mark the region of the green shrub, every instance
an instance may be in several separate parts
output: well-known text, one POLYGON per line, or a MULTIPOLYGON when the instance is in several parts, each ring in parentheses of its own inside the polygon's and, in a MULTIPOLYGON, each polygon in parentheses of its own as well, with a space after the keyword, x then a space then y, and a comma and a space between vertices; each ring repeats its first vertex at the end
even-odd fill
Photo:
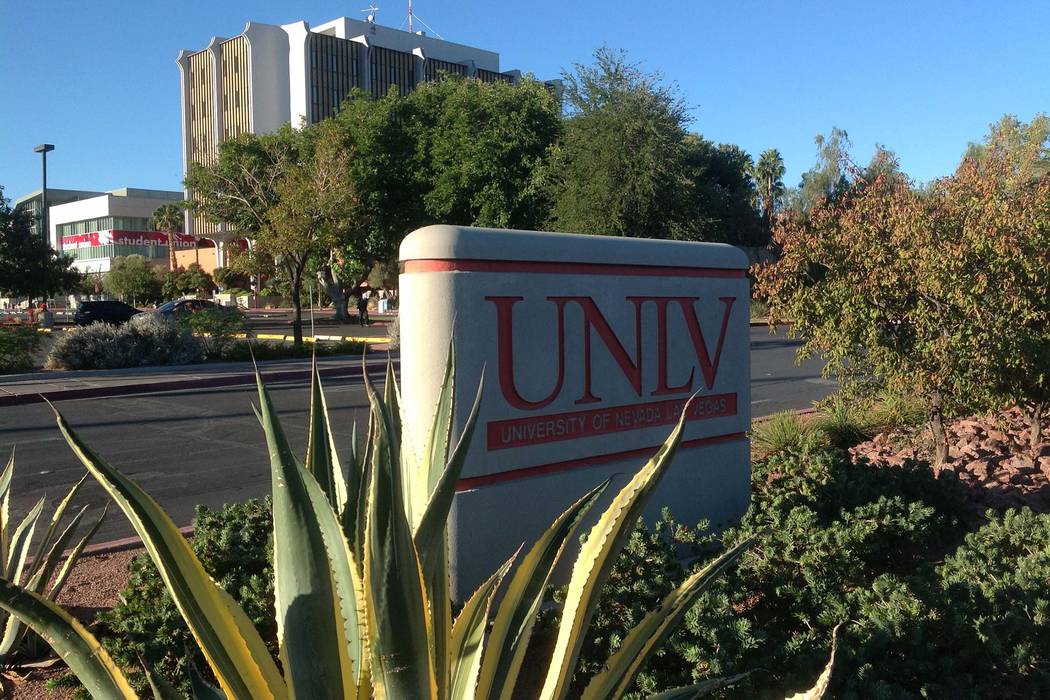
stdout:
MULTIPOLYGON (((977 664, 978 634, 965 628, 977 622, 977 611, 962 610, 939 580, 935 564, 961 542, 964 507, 953 481, 935 478, 924 463, 890 467, 850 462, 842 452, 787 449, 753 465, 753 504, 739 527, 723 533, 720 546, 711 547, 712 537, 700 527, 687 531, 667 518, 653 530, 639 530, 615 566, 584 648, 582 674, 594 673, 631 624, 637 611, 651 606, 692 571, 726 548, 753 534, 758 538, 738 567, 714 583, 688 613, 681 628, 673 634, 638 677, 632 698, 718 676, 760 669, 730 693, 729 697, 781 698, 808 685, 826 660, 826 642, 836 624, 844 622, 834 683, 838 697, 965 697, 963 690, 976 683, 984 690, 975 697, 993 697, 1004 676, 982 661, 993 677, 977 680, 972 667, 977 664), (956 635, 964 633, 972 637, 975 659, 961 661, 955 658, 956 635), (700 558, 684 569, 678 563, 683 547, 701 549, 700 558)), ((998 564, 1008 568, 1020 562, 1017 552, 1004 547, 998 564)), ((1000 599, 1001 605, 1020 612, 1024 603, 1000 599)), ((1046 582, 1050 565, 1040 571, 1046 582)))
POLYGON ((0 374, 28 371, 33 369, 32 354, 41 346, 43 335, 34 327, 17 325, 19 326, 0 326, 0 374))
POLYGON ((790 450, 810 451, 821 447, 825 442, 824 434, 808 419, 792 411, 782 411, 756 422, 752 430, 751 441, 756 455, 764 457, 790 450))
MULTIPOLYGON (((268 644, 275 649, 276 627, 273 602, 272 543, 272 521, 270 500, 255 500, 224 506, 220 511, 198 506, 194 520, 195 531, 190 545, 210 575, 241 604, 268 644)), ((130 563, 128 585, 121 593, 119 602, 112 610, 100 613, 97 618, 102 643, 122 666, 129 669, 141 669, 140 659, 144 660, 170 681, 185 691, 189 689, 186 662, 186 648, 197 649, 196 644, 169 594, 156 568, 148 556, 142 555, 130 563)), ((195 659, 199 669, 208 668, 201 656, 195 659)), ((146 680, 140 675, 135 679, 142 690, 146 680)))
POLYGON ((247 324, 243 313, 238 308, 215 306, 194 313, 182 315, 178 320, 191 330, 201 343, 206 359, 221 359, 232 345, 236 342, 236 336, 244 334, 247 330, 247 324))
POLYGON ((267 360, 309 358, 316 352, 318 357, 343 355, 359 356, 367 350, 367 344, 351 341, 305 343, 298 348, 294 344, 278 341, 238 340, 229 344, 224 350, 222 359, 230 361, 250 361, 254 355, 255 360, 267 360))
POLYGON ((190 332, 175 321, 155 314, 144 313, 135 316, 126 324, 119 327, 98 323, 69 329, 58 336, 48 355, 47 366, 56 369, 109 369, 141 366, 186 364, 199 361, 202 351, 200 343, 190 332))
POLYGON ((400 315, 395 315, 392 320, 388 323, 387 332, 389 339, 389 349, 399 349, 400 345, 400 315))
POLYGON ((816 421, 816 427, 823 433, 830 444, 841 449, 847 449, 868 439, 872 436, 870 425, 869 411, 865 405, 849 399, 839 392, 821 402, 819 406, 820 414, 816 421))

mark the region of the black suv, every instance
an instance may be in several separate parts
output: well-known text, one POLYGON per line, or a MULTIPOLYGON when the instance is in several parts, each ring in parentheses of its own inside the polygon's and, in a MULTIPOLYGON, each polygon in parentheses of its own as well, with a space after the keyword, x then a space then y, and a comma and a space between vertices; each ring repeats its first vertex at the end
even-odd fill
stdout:
POLYGON ((74 324, 79 325, 87 325, 98 322, 102 322, 117 325, 125 323, 141 311, 123 302, 117 301, 82 301, 74 314, 74 324))

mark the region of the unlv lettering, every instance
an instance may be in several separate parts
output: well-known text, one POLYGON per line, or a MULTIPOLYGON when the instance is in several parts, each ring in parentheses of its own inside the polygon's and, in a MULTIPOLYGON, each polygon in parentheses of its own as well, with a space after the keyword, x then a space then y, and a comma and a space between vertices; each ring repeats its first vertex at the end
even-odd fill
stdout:
POLYGON ((506 297, 492 296, 485 299, 495 305, 497 319, 497 345, 499 382, 504 399, 513 407, 528 410, 543 408, 555 401, 562 392, 565 378, 565 309, 571 303, 578 305, 583 313, 583 394, 574 403, 579 404, 595 403, 603 400, 593 391, 592 374, 592 328, 596 333, 615 362, 638 396, 643 394, 642 369, 642 308, 648 302, 655 303, 657 323, 657 385, 650 394, 654 396, 687 393, 693 390, 695 365, 685 381, 672 387, 668 373, 668 308, 674 305, 681 310, 706 388, 713 388, 723 348, 729 317, 736 297, 720 297, 724 307, 717 343, 712 357, 697 316, 695 305, 700 297, 673 297, 631 296, 624 299, 634 306, 635 323, 634 356, 630 355, 592 298, 551 296, 545 299, 554 305, 557 319, 558 353, 558 372, 554 387, 546 397, 538 400, 528 400, 517 389, 514 373, 514 348, 513 313, 515 304, 524 300, 522 296, 506 297))

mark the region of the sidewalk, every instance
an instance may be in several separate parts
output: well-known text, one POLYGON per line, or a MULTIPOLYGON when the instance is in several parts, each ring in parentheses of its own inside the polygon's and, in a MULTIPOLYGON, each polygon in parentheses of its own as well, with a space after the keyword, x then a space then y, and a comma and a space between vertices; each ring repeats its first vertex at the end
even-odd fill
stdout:
MULTIPOLYGON (((66 400, 150 393, 188 389, 252 384, 256 381, 252 362, 217 362, 188 365, 99 370, 39 372, 16 375, 0 376, 0 407, 41 402, 45 399, 53 402, 66 400)), ((311 361, 307 358, 259 361, 259 370, 267 381, 288 381, 309 379, 311 361)), ((361 356, 318 357, 319 374, 324 378, 361 376, 361 356)), ((377 379, 386 366, 386 356, 367 360, 369 370, 377 379)), ((399 364, 398 355, 392 354, 395 367, 399 364)))

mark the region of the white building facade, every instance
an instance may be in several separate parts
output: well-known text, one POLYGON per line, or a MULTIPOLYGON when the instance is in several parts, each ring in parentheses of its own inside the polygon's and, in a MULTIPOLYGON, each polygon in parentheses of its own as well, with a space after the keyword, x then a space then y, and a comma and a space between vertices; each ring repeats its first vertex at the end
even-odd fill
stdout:
MULTIPOLYGON (((166 233, 155 230, 152 214, 163 204, 182 201, 183 192, 124 188, 120 188, 88 198, 49 207, 50 240, 56 249, 74 258, 74 267, 84 273, 104 273, 109 271, 115 258, 136 254, 141 255, 160 267, 168 267, 168 242, 166 233)), ((197 240, 183 233, 176 233, 176 247, 193 249, 197 240)))
MULTIPOLYGON (((315 123, 333 115, 354 87, 378 97, 394 86, 403 96, 423 82, 438 80, 444 72, 487 81, 518 82, 520 71, 501 72, 498 53, 354 19, 343 17, 312 27, 303 20, 279 26, 249 22, 241 34, 232 38, 213 37, 207 47, 196 52, 182 50, 177 58, 181 79, 183 153, 184 173, 192 163, 207 164, 215 161, 219 143, 244 133, 270 133, 286 123, 296 126, 315 123)), ((223 266, 225 242, 242 237, 221 225, 187 213, 186 232, 216 241, 216 263, 223 266)))

